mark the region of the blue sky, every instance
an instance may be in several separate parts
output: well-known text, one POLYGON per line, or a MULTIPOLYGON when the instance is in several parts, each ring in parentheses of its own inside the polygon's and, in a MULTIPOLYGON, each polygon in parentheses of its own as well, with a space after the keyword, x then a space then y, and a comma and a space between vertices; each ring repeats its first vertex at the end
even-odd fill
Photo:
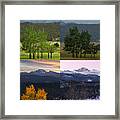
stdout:
POLYGON ((71 23, 84 24, 100 24, 100 20, 22 20, 20 21, 21 23, 26 22, 39 23, 47 23, 58 22, 71 23))

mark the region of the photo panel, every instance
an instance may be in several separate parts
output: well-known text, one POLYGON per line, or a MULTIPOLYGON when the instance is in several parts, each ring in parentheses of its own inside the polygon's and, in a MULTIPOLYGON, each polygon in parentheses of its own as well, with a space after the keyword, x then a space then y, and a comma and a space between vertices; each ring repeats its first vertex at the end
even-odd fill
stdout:
POLYGON ((100 100, 100 20, 21 20, 20 23, 20 100, 88 100, 86 99, 93 100, 100 100))
POLYGON ((60 41, 61 45, 60 54, 61 52, 60 56, 61 60, 99 60, 100 58, 100 21, 98 20, 62 20, 60 24, 60 41))

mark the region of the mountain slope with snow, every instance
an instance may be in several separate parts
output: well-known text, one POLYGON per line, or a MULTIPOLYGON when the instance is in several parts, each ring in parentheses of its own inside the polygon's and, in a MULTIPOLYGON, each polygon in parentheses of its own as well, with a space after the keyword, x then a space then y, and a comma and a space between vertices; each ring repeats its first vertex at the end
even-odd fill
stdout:
POLYGON ((81 68, 76 70, 71 71, 69 70, 60 71, 62 72, 60 73, 73 74, 78 73, 86 75, 91 74, 100 76, 100 71, 99 71, 95 69, 90 70, 84 67, 81 68))

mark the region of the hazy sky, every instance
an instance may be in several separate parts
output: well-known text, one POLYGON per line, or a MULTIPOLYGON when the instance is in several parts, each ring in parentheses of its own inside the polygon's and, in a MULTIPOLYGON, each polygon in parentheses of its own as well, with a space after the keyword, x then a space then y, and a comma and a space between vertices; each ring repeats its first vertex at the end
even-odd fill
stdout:
POLYGON ((100 60, 61 60, 60 63, 60 70, 75 70, 79 69, 83 67, 90 69, 90 70, 95 69, 99 70, 100 68, 100 60))
POLYGON ((47 23, 58 22, 71 23, 84 24, 100 24, 100 20, 22 20, 20 21, 21 23, 26 22, 39 23, 47 23))

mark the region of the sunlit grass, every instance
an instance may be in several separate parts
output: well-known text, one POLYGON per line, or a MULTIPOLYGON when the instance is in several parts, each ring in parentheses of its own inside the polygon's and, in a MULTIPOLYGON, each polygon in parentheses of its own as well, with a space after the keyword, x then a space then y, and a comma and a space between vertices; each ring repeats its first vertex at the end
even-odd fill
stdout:
MULTIPOLYGON (((34 59, 39 60, 37 59, 41 60, 39 59, 43 60, 41 59, 52 60, 60 60, 60 52, 56 52, 52 53, 52 58, 50 57, 50 53, 49 55, 49 59, 48 57, 48 53, 43 53, 43 58, 41 58, 40 54, 38 59, 37 57, 34 59)), ((20 58, 21 59, 29 59, 29 53, 21 53, 20 58)))

